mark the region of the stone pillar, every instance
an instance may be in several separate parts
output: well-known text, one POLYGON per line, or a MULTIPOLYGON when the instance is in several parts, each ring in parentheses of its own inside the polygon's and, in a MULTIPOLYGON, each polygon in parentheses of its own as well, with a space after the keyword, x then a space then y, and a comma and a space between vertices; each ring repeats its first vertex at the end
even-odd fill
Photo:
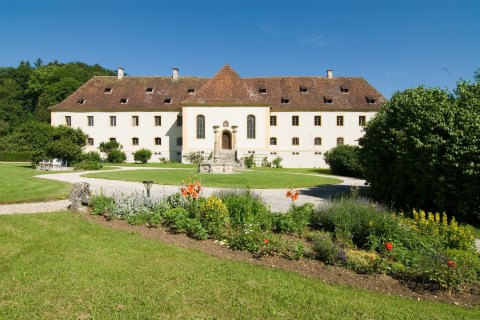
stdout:
POLYGON ((237 147, 237 132, 238 126, 235 125, 231 127, 232 129, 232 150, 235 151, 236 151, 237 147))
POLYGON ((90 184, 85 182, 78 182, 74 183, 72 191, 69 199, 72 203, 70 207, 71 210, 84 212, 88 210, 88 206, 90 201, 90 184))
POLYGON ((213 153, 214 163, 216 163, 218 159, 219 151, 220 147, 219 142, 219 126, 213 126, 214 134, 214 151, 213 153))

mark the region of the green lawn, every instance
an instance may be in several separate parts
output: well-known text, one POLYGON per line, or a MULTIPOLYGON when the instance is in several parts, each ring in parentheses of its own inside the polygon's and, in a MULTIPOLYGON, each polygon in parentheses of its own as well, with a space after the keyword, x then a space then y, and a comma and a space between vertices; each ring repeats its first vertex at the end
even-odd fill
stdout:
POLYGON ((45 174, 45 172, 40 172, 32 169, 29 163, 0 163, 0 203, 8 203, 29 202, 50 200, 65 199, 68 197, 72 186, 68 183, 37 178, 34 176, 41 174, 45 174))
POLYGON ((193 164, 186 164, 174 162, 170 163, 147 163, 143 164, 139 163, 128 163, 124 162, 126 163, 103 163, 104 167, 117 167, 121 166, 128 167, 142 167, 163 168, 197 168, 197 165, 193 164))
POLYGON ((183 180, 194 177, 202 181, 202 185, 210 187, 219 187, 242 188, 248 187, 254 189, 277 188, 300 187, 309 187, 327 184, 335 184, 341 182, 339 179, 310 175, 294 174, 278 171, 239 171, 234 174, 198 174, 195 167, 185 170, 137 170, 91 173, 83 176, 90 177, 118 180, 133 181, 141 182, 145 180, 152 180, 155 184, 172 185, 179 185, 183 180))
POLYGON ((374 293, 337 285, 326 285, 317 280, 278 270, 216 258, 193 250, 175 247, 154 240, 146 239, 135 233, 112 230, 87 221, 80 215, 63 212, 33 215, 0 215, 0 319, 7 319, 248 319, 478 319, 479 308, 469 309, 438 303, 417 301, 374 293))

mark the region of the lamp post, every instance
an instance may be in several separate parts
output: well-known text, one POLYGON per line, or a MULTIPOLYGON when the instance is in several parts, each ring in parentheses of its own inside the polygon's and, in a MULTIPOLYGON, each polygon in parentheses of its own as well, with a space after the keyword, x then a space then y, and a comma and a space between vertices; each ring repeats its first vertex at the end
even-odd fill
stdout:
POLYGON ((147 192, 147 196, 150 197, 150 190, 152 186, 153 182, 154 181, 146 180, 148 181, 143 181, 144 187, 146 188, 147 192))

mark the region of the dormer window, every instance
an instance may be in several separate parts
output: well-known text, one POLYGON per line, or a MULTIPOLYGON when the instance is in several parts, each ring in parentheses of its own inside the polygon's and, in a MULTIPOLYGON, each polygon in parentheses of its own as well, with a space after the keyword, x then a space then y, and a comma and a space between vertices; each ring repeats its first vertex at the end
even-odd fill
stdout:
POLYGON ((341 85, 340 89, 342 93, 349 93, 349 88, 342 86, 341 85))
POLYGON ((188 94, 195 94, 195 88, 190 88, 187 90, 188 94))
POLYGON ((172 99, 171 98, 167 98, 165 99, 164 100, 164 104, 171 104, 172 103, 172 99))
POLYGON ((303 93, 308 93, 308 88, 303 86, 300 86, 300 92, 303 93))
POLYGON ((107 94, 111 94, 112 92, 112 88, 105 88, 104 93, 107 94))
POLYGON ((259 89, 259 93, 262 94, 266 94, 267 93, 267 89, 264 87, 260 87, 259 89))
POLYGON ((127 98, 123 98, 120 100, 120 104, 127 104, 128 103, 128 99, 127 98))
POLYGON ((86 99, 78 99, 77 102, 77 104, 81 105, 85 104, 86 99))
POLYGON ((153 87, 149 87, 147 88, 146 89, 146 93, 149 94, 153 93, 154 89, 153 87))
POLYGON ((368 97, 367 95, 366 100, 367 104, 375 104, 376 100, 376 99, 372 97, 368 97))
POLYGON ((281 103, 284 104, 289 104, 289 99, 287 98, 282 97, 281 99, 281 103))
POLYGON ((333 103, 333 99, 329 97, 325 97, 324 95, 324 103, 327 104, 331 104, 333 103))

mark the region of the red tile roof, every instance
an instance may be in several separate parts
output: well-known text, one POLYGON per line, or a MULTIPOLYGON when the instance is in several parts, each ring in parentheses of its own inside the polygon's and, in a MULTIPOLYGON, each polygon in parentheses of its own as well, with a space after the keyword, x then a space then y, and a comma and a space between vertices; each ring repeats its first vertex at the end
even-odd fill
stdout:
POLYGON ((229 65, 225 65, 213 78, 185 77, 179 76, 176 80, 171 77, 141 77, 127 76, 120 79, 116 77, 94 77, 62 102, 50 108, 51 111, 91 112, 98 111, 181 111, 182 106, 195 105, 209 106, 214 105, 269 105, 273 111, 376 111, 385 98, 366 81, 362 78, 340 77, 279 77, 241 78, 229 65), (375 103, 369 103, 367 97, 375 99, 375 103), (341 88, 348 89, 348 93, 342 92, 341 88), (121 99, 127 99, 127 103, 121 103, 121 99), (85 100, 83 104, 77 103, 81 99, 85 100), (189 89, 194 89, 195 93, 189 93, 189 89), (259 92, 262 87, 266 92, 259 92), (326 103, 330 98, 333 103, 326 103), (281 102, 288 99, 288 103, 281 102), (105 90, 110 89, 110 94, 105 90))

